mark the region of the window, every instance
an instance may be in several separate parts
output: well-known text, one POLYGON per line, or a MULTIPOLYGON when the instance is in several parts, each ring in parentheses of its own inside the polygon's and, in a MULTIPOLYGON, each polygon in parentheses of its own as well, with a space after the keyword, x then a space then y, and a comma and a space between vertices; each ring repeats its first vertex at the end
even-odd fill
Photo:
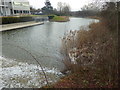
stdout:
POLYGON ((25 11, 22 12, 25 13, 25 11))
POLYGON ((16 9, 17 13, 19 13, 18 9, 17 11, 16 9))
POLYGON ((17 12, 17 10, 14 10, 15 15, 17 12))
POLYGON ((19 12, 22 13, 22 11, 19 12))

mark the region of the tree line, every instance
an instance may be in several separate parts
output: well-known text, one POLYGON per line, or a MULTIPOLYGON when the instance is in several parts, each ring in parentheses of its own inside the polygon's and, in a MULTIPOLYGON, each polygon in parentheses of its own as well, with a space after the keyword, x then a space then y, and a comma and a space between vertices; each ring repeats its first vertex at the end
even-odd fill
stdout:
POLYGON ((89 5, 85 5, 80 9, 82 10, 76 11, 71 11, 71 8, 69 4, 62 2, 58 2, 57 7, 58 8, 54 8, 50 2, 50 1, 46 3, 45 2, 45 6, 43 8, 39 9, 36 10, 36 9, 32 7, 30 8, 32 12, 33 11, 42 11, 44 15, 45 14, 54 14, 60 16, 71 16, 82 17, 97 16, 101 16, 107 18, 111 15, 112 17, 112 14, 116 14, 119 9, 120 11, 120 4, 119 6, 120 1, 116 2, 109 2, 105 0, 102 0, 102 3, 101 0, 92 0, 94 1, 88 4, 89 5), (111 14, 108 14, 109 13, 111 14))

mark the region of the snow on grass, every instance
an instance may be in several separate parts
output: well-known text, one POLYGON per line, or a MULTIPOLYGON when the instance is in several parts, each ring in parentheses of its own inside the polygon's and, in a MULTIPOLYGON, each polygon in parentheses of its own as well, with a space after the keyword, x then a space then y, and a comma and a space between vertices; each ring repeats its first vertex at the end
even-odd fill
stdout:
MULTIPOLYGON (((21 87, 26 88, 39 88, 45 85, 46 85, 46 83, 44 75, 41 69, 38 65, 31 64, 20 62, 18 62, 14 60, 7 59, 0 57, 0 73, 1 71, 0 76, 0 87, 3 88, 3 87, 8 88, 23 88, 21 87)), ((44 70, 47 76, 47 80, 48 78, 49 83, 53 83, 57 81, 61 76, 63 76, 61 72, 58 70, 54 68, 51 69, 51 68, 44 67, 44 70)))

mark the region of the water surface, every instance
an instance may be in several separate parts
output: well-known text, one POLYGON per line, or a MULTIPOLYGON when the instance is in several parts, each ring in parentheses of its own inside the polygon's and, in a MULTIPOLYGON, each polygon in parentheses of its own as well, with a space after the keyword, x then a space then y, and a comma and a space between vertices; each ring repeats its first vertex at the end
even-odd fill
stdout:
POLYGON ((35 56, 40 63, 41 63, 43 67, 54 67, 60 69, 60 70, 64 68, 64 66, 61 60, 62 60, 62 58, 60 52, 59 52, 61 44, 61 39, 64 35, 64 34, 70 30, 79 30, 81 26, 87 26, 92 22, 98 21, 94 19, 76 18, 70 18, 70 21, 68 22, 62 22, 64 23, 56 22, 45 22, 45 24, 44 25, 40 25, 26 28, 14 30, 2 32, 2 55, 7 58, 13 59, 17 61, 30 63, 35 64, 37 64, 36 63, 32 57, 24 50, 22 50, 25 49, 35 56), (22 49, 20 48, 24 48, 22 49))

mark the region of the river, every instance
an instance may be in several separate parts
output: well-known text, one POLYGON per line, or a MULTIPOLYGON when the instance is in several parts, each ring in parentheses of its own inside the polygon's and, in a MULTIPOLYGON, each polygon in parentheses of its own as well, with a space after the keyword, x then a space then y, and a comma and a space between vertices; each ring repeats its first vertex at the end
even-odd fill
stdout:
MULTIPOLYGON (((55 70, 59 70, 59 71, 64 69, 64 65, 62 61, 62 57, 59 51, 60 51, 61 42, 61 38, 63 37, 65 33, 69 32, 71 30, 80 30, 80 27, 88 29, 88 25, 93 22, 98 22, 98 20, 85 18, 75 18, 71 17, 69 22, 51 22, 45 21, 43 25, 41 25, 25 28, 15 30, 7 31, 2 32, 2 56, 3 56, 5 60, 10 61, 24 63, 31 65, 35 65, 37 64, 35 60, 33 59, 29 53, 30 53, 35 56, 37 60, 41 63, 43 67, 47 68, 51 68, 51 69, 55 68, 55 70), (28 52, 24 51, 27 50, 28 52)), ((20 87, 18 86, 11 85, 13 86, 11 86, 6 83, 5 82, 4 86, 11 87, 20 87)), ((32 85, 35 87, 37 87, 37 85, 32 85)), ((21 66, 23 65, 22 63, 21 66)), ((25 86, 24 84, 23 87, 25 86)), ((26 86, 29 87, 31 86, 26 86)), ((18 65, 17 63, 16 65, 18 65)))

